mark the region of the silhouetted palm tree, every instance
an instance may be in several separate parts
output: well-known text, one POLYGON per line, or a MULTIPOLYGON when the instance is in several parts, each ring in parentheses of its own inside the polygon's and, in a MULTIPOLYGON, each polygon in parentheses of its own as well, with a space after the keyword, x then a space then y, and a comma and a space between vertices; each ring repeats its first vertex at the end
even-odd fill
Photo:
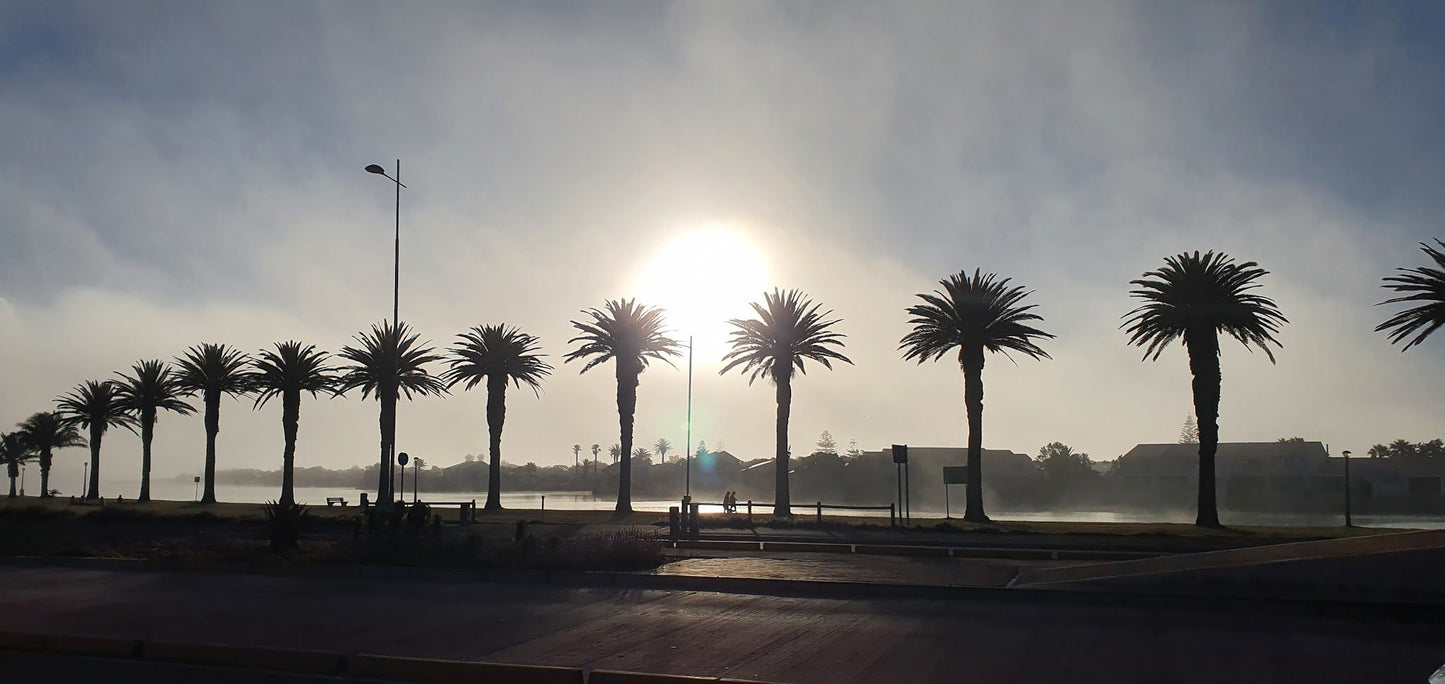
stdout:
POLYGON ((485 380, 487 392, 486 412, 489 435, 489 463, 488 492, 484 510, 500 510, 501 442, 506 410, 506 392, 509 383, 519 387, 525 384, 539 394, 542 381, 553 368, 543 360, 546 355, 539 353, 539 339, 515 327, 500 324, 473 327, 470 331, 458 335, 460 341, 448 351, 450 369, 444 374, 449 389, 462 382, 465 390, 471 390, 485 380))
POLYGON ((593 456, 593 461, 592 466, 594 477, 597 471, 598 467, 599 454, 601 449, 600 444, 593 443, 590 448, 590 450, 593 456))
POLYGON ((419 343, 419 338, 404 321, 394 326, 389 320, 372 326, 369 333, 358 333, 355 337, 360 347, 343 347, 338 356, 353 363, 341 368, 342 374, 337 382, 337 395, 360 387, 363 400, 374 394, 380 404, 381 467, 379 475, 378 502, 390 502, 394 499, 391 480, 392 460, 395 455, 395 416, 399 399, 403 393, 409 401, 415 395, 442 395, 445 391, 445 384, 441 379, 428 373, 426 364, 442 360, 432 348, 419 343))
POLYGON ((1032 311, 1036 305, 1022 303, 1030 293, 1020 286, 1010 286, 1011 280, 976 269, 972 276, 963 271, 938 282, 942 289, 916 296, 924 302, 907 308, 912 329, 899 343, 906 360, 915 360, 920 364, 941 359, 956 346, 965 384, 965 401, 968 430, 966 505, 965 520, 972 522, 987 522, 982 493, 982 453, 983 371, 986 352, 1003 353, 1014 351, 1035 359, 1050 358, 1034 341, 1054 337, 1028 324, 1043 319, 1032 311))
POLYGON ((764 303, 750 303, 758 318, 731 320, 731 350, 722 359, 727 362, 718 374, 724 374, 735 367, 748 376, 749 385, 762 376, 774 383, 776 392, 775 473, 775 516, 790 516, 788 428, 792 401, 792 379, 798 371, 806 374, 805 361, 812 360, 831 370, 833 359, 851 364, 850 360, 832 347, 843 347, 843 335, 829 329, 839 320, 827 320, 833 311, 819 312, 820 305, 813 303, 797 289, 784 292, 776 289, 771 293, 764 293, 764 303))
POLYGON ((100 499, 98 470, 99 471, 101 446, 104 433, 111 427, 134 428, 136 422, 123 405, 114 381, 88 381, 57 400, 58 411, 68 422, 88 430, 91 456, 88 488, 85 499, 100 499))
POLYGON ((183 356, 176 359, 177 380, 181 388, 191 394, 200 394, 202 399, 206 440, 202 503, 215 503, 216 438, 219 432, 219 417, 220 403, 223 396, 240 397, 250 392, 250 357, 241 351, 223 344, 207 343, 191 347, 183 356))
MULTIPOLYGON (((1403 294, 1380 303, 1383 304, 1418 302, 1418 304, 1399 312, 1374 329, 1378 332, 1388 332, 1391 344, 1405 341, 1402 352, 1420 343, 1445 324, 1445 253, 1422 242, 1419 246, 1434 263, 1435 267, 1400 268, 1397 275, 1384 277, 1382 287, 1403 294)), ((1444 249, 1445 242, 1436 241, 1444 249)))
POLYGON ((16 482, 20 475, 20 464, 34 459, 35 455, 27 442, 23 431, 18 430, 7 433, 0 433, 0 462, 6 466, 7 474, 9 481, 9 499, 17 496, 16 482))
POLYGON ((1196 251, 1166 258, 1164 268, 1144 273, 1143 279, 1130 281, 1139 288, 1130 293, 1145 302, 1125 316, 1130 344, 1145 347, 1144 359, 1157 360, 1167 344, 1181 338, 1188 354, 1192 378, 1192 390, 1199 435, 1199 484, 1197 526, 1219 527, 1215 487, 1215 458, 1218 441, 1218 411, 1221 387, 1219 333, 1224 332, 1248 347, 1259 347, 1274 364, 1275 358, 1268 344, 1283 346, 1273 337, 1286 320, 1271 299, 1249 292, 1259 287, 1259 279, 1268 273, 1253 262, 1237 263, 1222 253, 1196 251))
POLYGON ((194 409, 181 398, 187 394, 168 365, 158 360, 144 360, 132 365, 132 375, 117 373, 123 381, 117 383, 117 393, 124 407, 139 423, 142 445, 142 480, 138 501, 145 502, 150 500, 151 453, 154 428, 159 410, 168 410, 184 415, 193 413, 194 409))
POLYGON ((653 444, 653 450, 659 455, 659 463, 666 463, 666 454, 672 447, 670 441, 665 438, 660 438, 653 444))
POLYGON ((41 498, 51 497, 48 480, 53 458, 53 451, 61 448, 86 446, 85 440, 81 438, 75 426, 55 412, 39 412, 32 415, 19 425, 19 429, 23 436, 24 443, 36 454, 41 473, 41 498))
POLYGON ((615 443, 610 446, 608 450, 614 465, 618 462, 621 452, 621 446, 615 443))
POLYGON ((263 349, 252 361, 251 387, 256 396, 254 407, 258 409, 277 396, 281 396, 283 411, 282 417, 284 440, 282 493, 279 503, 284 506, 294 505, 294 471, 295 451, 299 422, 299 411, 301 392, 308 392, 315 398, 319 392, 330 390, 335 380, 332 369, 326 364, 327 354, 318 350, 312 345, 303 346, 298 341, 275 342, 275 351, 263 349))
POLYGON ((582 359, 589 359, 580 372, 584 373, 610 359, 615 361, 616 397, 620 427, 620 458, 619 489, 616 511, 622 514, 632 512, 630 495, 631 457, 637 390, 640 375, 654 358, 672 365, 667 356, 680 356, 680 344, 664 335, 664 314, 662 309, 635 304, 635 300, 607 300, 603 310, 591 309, 582 311, 592 320, 585 322, 571 321, 580 334, 568 343, 581 343, 564 358, 566 362, 582 359))

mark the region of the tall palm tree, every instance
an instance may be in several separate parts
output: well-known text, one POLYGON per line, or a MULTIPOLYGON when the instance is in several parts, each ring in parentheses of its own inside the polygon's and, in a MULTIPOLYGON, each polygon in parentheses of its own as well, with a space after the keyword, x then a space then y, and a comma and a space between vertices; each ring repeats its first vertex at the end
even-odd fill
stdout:
POLYGON ((615 443, 609 447, 608 451, 612 459, 612 463, 616 465, 620 457, 621 451, 621 446, 615 443))
POLYGON ((616 398, 620 428, 620 458, 619 489, 616 512, 631 513, 631 456, 637 393, 640 375, 655 358, 671 365, 670 356, 681 356, 680 344, 664 335, 664 312, 659 308, 636 304, 635 300, 607 300, 602 310, 594 308, 582 312, 591 319, 585 322, 571 321, 580 334, 568 342, 580 344, 565 356, 566 362, 582 359, 589 359, 579 373, 583 373, 609 360, 615 360, 616 398))
POLYGON ((150 500, 150 480, 152 443, 158 411, 166 410, 185 415, 193 413, 194 409, 182 399, 186 393, 169 366, 158 360, 143 360, 132 365, 132 375, 116 374, 121 378, 116 391, 124 408, 139 422, 142 444, 142 480, 138 501, 145 502, 150 500))
POLYGON ((111 427, 135 428, 135 420, 124 407, 114 381, 88 381, 57 400, 58 412, 70 423, 88 429, 91 456, 88 488, 85 499, 100 499, 98 470, 99 471, 101 446, 104 433, 111 427))
POLYGON ((282 418, 284 439, 282 492, 279 503, 283 506, 294 504, 294 469, 296 441, 299 428, 299 409, 302 392, 309 392, 314 398, 321 392, 331 389, 335 381, 333 370, 326 362, 328 355, 312 346, 295 341, 274 343, 275 350, 262 349, 252 361, 251 389, 257 395, 253 407, 258 409, 277 396, 281 397, 283 414, 282 418))
MULTIPOLYGON (((1386 300, 1380 304, 1419 302, 1418 304, 1399 312, 1375 328, 1376 332, 1388 332, 1390 342, 1394 344, 1405 341, 1402 352, 1420 343, 1445 324, 1445 252, 1421 242, 1420 248, 1434 262, 1435 267, 1400 268, 1397 275, 1385 277, 1381 287, 1404 294, 1386 300)), ((1445 243, 1437 239, 1436 243, 1445 249, 1445 243)))
POLYGON ((17 497, 16 482, 20 475, 20 467, 23 463, 33 459, 35 455, 26 440, 25 434, 19 430, 7 433, 0 433, 0 462, 6 466, 7 474, 9 481, 9 498, 17 497))
POLYGON ((830 329, 840 320, 828 320, 833 311, 819 312, 820 305, 814 303, 798 290, 781 291, 776 289, 771 293, 764 293, 763 303, 751 302, 757 318, 731 320, 731 350, 722 358, 726 362, 719 375, 736 368, 748 376, 749 385, 764 376, 775 386, 776 399, 775 450, 775 516, 790 516, 789 457, 788 429, 792 402, 792 381, 796 373, 806 373, 805 361, 814 361, 831 370, 833 360, 853 364, 849 359, 833 347, 843 348, 843 335, 830 329))
POLYGON ((189 348, 184 355, 176 359, 178 384, 188 394, 200 394, 202 399, 206 440, 202 503, 215 503, 216 438, 219 432, 219 411, 222 397, 228 395, 238 398, 250 392, 250 373, 251 359, 247 354, 224 344, 206 343, 189 348))
POLYGON ((500 510, 501 440, 506 411, 506 393, 509 383, 519 388, 525 384, 539 394, 542 381, 553 369, 543 359, 538 338, 506 324, 477 326, 459 335, 459 340, 448 352, 450 368, 445 373, 448 389, 462 383, 465 390, 471 390, 485 380, 487 392, 486 412, 489 435, 489 463, 488 492, 484 510, 500 510))
POLYGON ((1051 358, 1034 341, 1054 337, 1029 324, 1043 319, 1032 311, 1037 305, 1022 303, 1030 292, 993 273, 984 274, 978 268, 971 277, 965 270, 938 282, 942 289, 915 295, 924 302, 908 308, 912 330, 899 341, 905 360, 937 361, 957 346, 957 358, 964 377, 965 404, 968 429, 966 504, 965 521, 987 523, 982 494, 982 455, 983 371, 986 352, 1007 354, 1010 350, 1035 359, 1051 358))
POLYGON ((593 458, 592 468, 594 477, 595 477, 597 471, 599 454, 601 450, 600 444, 593 443, 590 448, 593 458))
POLYGON ((1169 343, 1181 337, 1189 357, 1194 405, 1199 435, 1198 526, 1219 527, 1215 487, 1215 458, 1218 441, 1218 411, 1221 387, 1219 333, 1224 332, 1247 347, 1259 347, 1273 364, 1276 360, 1269 345, 1283 346, 1273 337, 1287 321, 1271 299, 1251 292, 1267 272, 1254 262, 1237 263, 1223 253, 1195 251, 1165 258, 1165 267, 1144 273, 1143 278, 1130 282, 1139 288, 1129 293, 1144 302, 1124 317, 1130 344, 1145 347, 1144 359, 1157 360, 1169 343))
POLYGON ((18 425, 25 444, 36 454, 41 473, 41 498, 51 497, 48 480, 53 458, 53 451, 61 448, 86 446, 86 442, 80 435, 74 425, 55 412, 37 412, 18 425))
POLYGON ((402 393, 409 400, 415 395, 442 395, 446 387, 441 379, 428 373, 426 365, 443 359, 432 348, 424 345, 405 322, 395 325, 388 321, 372 325, 370 332, 358 333, 355 337, 359 347, 345 346, 338 355, 352 363, 341 368, 342 373, 337 382, 337 394, 360 388, 363 400, 374 394, 380 404, 380 445, 381 453, 378 489, 378 502, 391 502, 394 498, 391 477, 395 452, 395 419, 398 401, 402 393))
POLYGON ((658 455, 659 463, 666 463, 666 454, 672 447, 670 441, 665 438, 660 438, 654 443, 653 448, 658 455))

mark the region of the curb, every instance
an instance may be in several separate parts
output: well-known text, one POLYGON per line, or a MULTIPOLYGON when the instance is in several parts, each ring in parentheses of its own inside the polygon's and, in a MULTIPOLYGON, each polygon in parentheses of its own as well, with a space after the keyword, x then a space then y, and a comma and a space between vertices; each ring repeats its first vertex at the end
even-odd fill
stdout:
POLYGON ((664 540, 664 549, 671 548, 681 550, 801 552, 884 555, 919 557, 987 558, 1025 560, 1095 560, 1110 561, 1143 559, 1173 554, 1169 552, 1156 551, 1052 548, 1022 548, 967 545, 915 545, 872 543, 773 541, 768 540, 680 539, 676 541, 664 540))
POLYGON ((79 656, 284 672, 310 675, 337 676, 425 684, 765 684, 751 680, 599 670, 588 673, 579 668, 387 656, 366 654, 346 655, 336 653, 194 643, 158 642, 106 637, 0 631, 0 652, 24 652, 51 655, 79 656))

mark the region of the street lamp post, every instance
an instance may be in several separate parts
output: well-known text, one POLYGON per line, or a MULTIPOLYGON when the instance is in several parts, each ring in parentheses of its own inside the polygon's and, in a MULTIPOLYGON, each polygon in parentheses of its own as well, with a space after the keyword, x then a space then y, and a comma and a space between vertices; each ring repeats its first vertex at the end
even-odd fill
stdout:
MULTIPOLYGON (((400 190, 406 187, 400 180, 400 160, 396 159, 396 177, 389 176, 381 165, 371 164, 364 168, 367 172, 385 177, 394 182, 396 189, 395 212, 393 326, 399 330, 399 222, 400 190)), ((396 436, 395 411, 392 412, 389 428, 392 438, 385 461, 381 466, 381 471, 385 474, 386 480, 383 493, 379 485, 378 502, 393 500, 394 487, 392 467, 396 454, 396 436)))
POLYGON ((25 496, 25 489, 24 485, 25 479, 25 474, 26 468, 22 463, 21 471, 20 496, 25 496))
POLYGON ((87 477, 88 475, 88 462, 83 462, 83 467, 82 490, 81 498, 83 499, 87 492, 86 488, 88 481, 87 477))
POLYGON ((1351 499, 1349 458, 1352 453, 1348 450, 1344 450, 1342 454, 1344 458, 1344 474, 1345 496, 1345 527, 1352 527, 1351 499))
POLYGON ((692 450, 691 439, 691 408, 693 364, 693 338, 689 335, 688 358, 688 379, 687 402, 686 442, 685 485, 685 499, 690 500, 690 481, 692 450))

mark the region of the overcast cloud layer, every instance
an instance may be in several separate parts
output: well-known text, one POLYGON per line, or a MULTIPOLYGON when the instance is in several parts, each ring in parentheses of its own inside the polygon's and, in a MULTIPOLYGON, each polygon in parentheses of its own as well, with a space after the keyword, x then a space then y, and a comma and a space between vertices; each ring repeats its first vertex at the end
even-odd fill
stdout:
MULTIPOLYGON (((507 321, 539 335, 559 369, 539 397, 513 391, 504 445, 508 462, 570 463, 572 445, 618 441, 611 369, 582 375, 560 361, 577 311, 633 291, 660 248, 688 232, 724 224, 761 248, 769 285, 800 288, 837 312, 856 366, 811 372, 794 384, 794 451, 807 451, 822 429, 871 449, 890 443, 963 445, 962 375, 951 361, 917 367, 896 354, 911 297, 958 269, 992 269, 1030 287, 1052 334, 1050 362, 992 358, 986 370, 985 444, 1030 453, 1056 439, 1106 460, 1141 442, 1173 441, 1191 405, 1183 348, 1145 364, 1116 326, 1130 307, 1128 281, 1179 250, 1218 249, 1271 270, 1264 287, 1289 317, 1277 365, 1232 343, 1225 347, 1221 439, 1242 442, 1298 435, 1361 452, 1377 441, 1441 437, 1445 338, 1403 355, 1370 329, 1387 315, 1378 278, 1421 259, 1415 243, 1440 235, 1445 167, 1439 11, 1430 4, 1062 3, 514 3, 510 4, 10 2, 0 8, 0 425, 9 427, 82 380, 105 377, 140 358, 170 358, 196 342, 224 341, 248 350, 293 337, 333 351, 391 311, 391 190, 362 165, 403 159, 402 316, 438 344, 475 323, 507 321)), ((718 373, 715 355, 697 360, 694 436, 748 458, 771 455, 772 388, 718 373)), ((399 448, 444 466, 486 449, 481 391, 402 406, 399 448)), ((299 465, 367 465, 377 454, 376 403, 353 398, 303 402, 299 465)), ((229 402, 222 409, 221 468, 280 466, 279 408, 229 402)), ((682 444, 686 373, 656 364, 641 377, 637 438, 682 444)), ((198 472, 204 450, 201 420, 165 415, 157 426, 156 476, 198 472)), ((139 476, 139 440, 124 431, 106 439, 104 479, 126 483, 139 476)), ((78 478, 83 449, 59 456, 60 487, 78 478)), ((707 269, 677 277, 728 278, 707 269)))

